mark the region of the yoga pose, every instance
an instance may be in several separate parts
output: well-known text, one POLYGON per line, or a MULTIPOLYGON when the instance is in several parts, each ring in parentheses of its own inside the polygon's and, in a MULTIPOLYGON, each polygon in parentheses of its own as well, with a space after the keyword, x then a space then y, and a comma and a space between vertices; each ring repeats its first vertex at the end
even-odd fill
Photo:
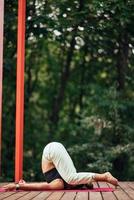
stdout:
POLYGON ((100 181, 104 181, 112 184, 116 186, 118 185, 118 180, 111 175, 111 173, 107 172, 106 172, 102 174, 87 172, 77 172, 72 160, 65 148, 61 143, 56 142, 52 142, 48 144, 45 146, 42 156, 42 171, 44 175, 45 181, 40 183, 27 183, 24 181, 20 181, 19 183, 15 183, 7 184, 9 185, 2 187, 6 190, 12 190, 16 189, 27 190, 43 190, 48 189, 46 190, 63 189, 69 189, 78 187, 82 187, 83 185, 87 185, 87 186, 91 185, 92 182, 100 181))

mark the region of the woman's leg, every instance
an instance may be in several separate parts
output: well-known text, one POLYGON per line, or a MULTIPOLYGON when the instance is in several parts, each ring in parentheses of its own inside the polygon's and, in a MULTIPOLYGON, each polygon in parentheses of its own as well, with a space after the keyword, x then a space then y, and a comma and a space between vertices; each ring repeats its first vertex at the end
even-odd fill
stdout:
POLYGON ((61 143, 55 142, 51 142, 53 143, 49 143, 45 148, 43 152, 42 161, 43 163, 43 160, 47 160, 50 162, 52 162, 61 176, 68 184, 76 185, 81 184, 85 184, 89 183, 94 180, 95 181, 106 181, 116 185, 117 181, 110 173, 106 175, 106 173, 102 174, 98 174, 87 172, 83 172, 77 173, 76 169, 71 158, 65 148, 61 143))
POLYGON ((78 173, 77 174, 76 169, 71 158, 65 148, 61 143, 55 142, 51 142, 53 143, 49 143, 45 148, 43 152, 42 161, 48 160, 49 162, 53 162, 54 165, 59 173, 65 181, 69 184, 75 185, 80 184, 86 184, 90 182, 95 175, 95 173, 91 173, 85 172, 78 173))

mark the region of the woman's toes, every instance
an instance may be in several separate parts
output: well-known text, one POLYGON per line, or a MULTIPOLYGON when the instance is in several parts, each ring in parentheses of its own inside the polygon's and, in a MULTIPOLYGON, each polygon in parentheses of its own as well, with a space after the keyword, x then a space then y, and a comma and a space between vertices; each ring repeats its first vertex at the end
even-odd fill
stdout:
POLYGON ((118 181, 115 177, 114 178, 110 172, 107 172, 105 173, 107 182, 111 183, 112 184, 117 186, 118 185, 118 181))

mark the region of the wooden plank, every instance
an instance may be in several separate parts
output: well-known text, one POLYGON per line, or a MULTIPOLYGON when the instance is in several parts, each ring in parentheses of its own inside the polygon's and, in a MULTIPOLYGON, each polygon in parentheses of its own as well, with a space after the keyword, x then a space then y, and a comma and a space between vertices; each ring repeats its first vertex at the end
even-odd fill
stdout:
POLYGON ((14 192, 2 192, 0 196, 0 200, 4 199, 5 198, 10 196, 10 197, 16 193, 14 192))
MULTIPOLYGON (((109 199, 107 200, 116 200, 116 198, 113 192, 101 192, 103 199, 105 200, 109 199)), ((109 188, 108 184, 104 182, 100 182, 98 183, 100 188, 109 188)))
POLYGON ((10 200, 15 200, 21 198, 19 197, 23 197, 29 192, 15 192, 14 194, 8 197, 7 197, 3 199, 10 200))
POLYGON ((119 182, 119 186, 117 188, 114 192, 114 193, 117 198, 117 199, 122 200, 130 200, 130 197, 123 191, 125 190, 122 190, 121 186, 120 188, 120 183, 122 182, 119 182))
POLYGON ((89 200, 102 200, 102 197, 100 192, 90 192, 89 195, 89 200))
POLYGON ((76 196, 76 192, 65 192, 62 198, 60 199, 63 200, 74 200, 76 196))
POLYGON ((53 192, 47 199, 48 200, 57 200, 61 199, 61 198, 64 194, 64 192, 59 192, 61 191, 57 192, 53 192))
MULTIPOLYGON (((92 200, 102 200, 102 196, 100 192, 89 192, 89 199, 92 200)), ((94 188, 98 188, 98 184, 96 183, 92 184, 94 185, 94 188)))
POLYGON ((52 195, 52 192, 41 192, 41 193, 37 195, 37 196, 32 199, 33 200, 44 200, 50 196, 51 193, 52 195))
POLYGON ((33 192, 27 192, 29 193, 24 196, 18 199, 21 200, 30 200, 34 198, 41 193, 39 192, 35 192, 37 191, 33 192))
POLYGON ((126 194, 127 192, 127 195, 131 198, 129 199, 134 199, 134 191, 129 185, 127 182, 122 182, 121 181, 120 186, 124 191, 126 194))
POLYGON ((76 196, 75 200, 88 200, 89 198, 89 192, 78 192, 76 195, 76 196))
POLYGON ((130 187, 134 190, 134 182, 130 181, 132 182, 127 182, 130 187))

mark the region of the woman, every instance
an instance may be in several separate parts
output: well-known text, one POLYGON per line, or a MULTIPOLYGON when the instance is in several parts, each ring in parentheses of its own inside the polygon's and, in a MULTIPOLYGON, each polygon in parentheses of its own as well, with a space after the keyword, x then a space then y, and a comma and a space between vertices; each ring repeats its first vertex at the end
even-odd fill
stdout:
POLYGON ((39 183, 26 183, 25 181, 21 181, 18 183, 12 183, 8 185, 3 187, 6 190, 15 190, 13 189, 19 190, 17 189, 24 190, 44 190, 65 189, 76 188, 76 186, 81 186, 86 184, 88 185, 95 181, 105 181, 112 184, 116 186, 118 185, 118 180, 111 175, 112 174, 108 172, 101 174, 89 172, 83 172, 77 173, 75 167, 71 158, 65 148, 61 143, 56 142, 52 142, 45 146, 42 157, 42 171, 44 175, 45 179, 45 182, 39 183))

